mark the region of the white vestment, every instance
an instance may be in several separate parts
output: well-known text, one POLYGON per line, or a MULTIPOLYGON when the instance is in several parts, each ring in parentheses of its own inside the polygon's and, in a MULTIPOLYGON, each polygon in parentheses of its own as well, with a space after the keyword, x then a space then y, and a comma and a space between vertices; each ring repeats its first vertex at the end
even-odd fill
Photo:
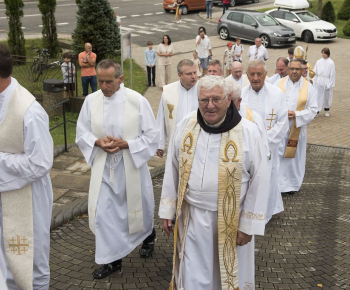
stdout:
MULTIPOLYGON (((131 252, 152 232, 154 216, 154 205, 153 188, 147 162, 154 154, 158 148, 159 136, 159 128, 154 118, 152 110, 147 100, 139 94, 140 105, 139 118, 139 136, 134 140, 127 140, 131 157, 135 167, 140 169, 143 212, 144 230, 133 234, 129 234, 126 192, 125 173, 123 155, 121 151, 113 154, 108 154, 103 174, 101 187, 97 204, 95 224, 95 237, 96 245, 95 260, 97 264, 106 264, 122 258, 126 256, 131 252), (110 167, 114 168, 114 183, 110 182, 110 167)), ((123 121, 125 101, 126 97, 125 88, 122 84, 120 88, 112 97, 104 97, 104 105, 103 128, 106 135, 122 139, 123 133, 123 121)), ((91 120, 91 106, 94 94, 90 94, 86 98, 80 113, 77 124, 76 142, 83 154, 88 164, 92 165, 98 149, 94 144, 97 139, 92 132, 90 120, 91 120)))
POLYGON ((241 78, 238 80, 235 79, 232 75, 232 74, 225 78, 228 79, 233 80, 237 82, 240 86, 242 88, 250 84, 246 74, 242 74, 241 78))
MULTIPOLYGON (((180 81, 177 81, 178 85, 178 90, 179 94, 176 115, 176 124, 178 124, 183 118, 185 116, 190 112, 198 109, 198 103, 197 84, 191 88, 192 89, 187 90, 182 86, 180 81)), ((165 96, 163 91, 160 102, 157 115, 157 121, 159 125, 160 129, 160 140, 158 149, 164 150, 167 138, 169 141, 171 136, 168 136, 165 118, 170 117, 164 115, 163 100, 165 96)))
POLYGON ((278 73, 274 75, 269 78, 268 82, 271 84, 275 84, 275 82, 281 79, 281 75, 280 77, 279 73, 278 73))
POLYGON ((333 88, 335 85, 335 66, 333 61, 329 58, 326 59, 322 58, 315 63, 314 71, 316 74, 313 79, 313 85, 317 91, 318 107, 317 111, 321 111, 324 108, 330 108, 332 104, 333 96, 333 88))
POLYGON ((258 113, 263 118, 267 132, 267 137, 271 158, 269 165, 271 173, 270 184, 270 192, 267 215, 267 220, 271 219, 272 215, 276 214, 284 210, 283 202, 278 185, 278 172, 279 168, 278 147, 282 141, 288 129, 287 116, 288 118, 287 111, 282 91, 277 87, 267 82, 264 85, 258 93, 254 91, 250 85, 242 89, 242 102, 247 103, 250 109, 258 113))
MULTIPOLYGON (((219 173, 218 162, 221 138, 221 134, 210 134, 201 129, 199 135, 187 188, 184 204, 189 207, 189 221, 185 243, 182 264, 182 282, 185 290, 199 289, 204 290, 221 290, 220 268, 218 246, 218 177, 219 173)), ((243 156, 242 183, 240 197, 240 209, 239 230, 253 236, 252 241, 246 245, 237 247, 240 289, 255 289, 254 242, 254 234, 263 235, 265 226, 269 183, 269 172, 266 158, 257 127, 251 122, 242 117, 243 156)), ((176 211, 176 203, 178 191, 179 175, 179 160, 180 140, 184 129, 192 114, 189 114, 179 123, 169 144, 160 205, 159 210, 159 217, 163 219, 173 219, 176 211)), ((179 224, 179 240, 183 235, 183 218, 181 212, 178 218, 179 224)), ((176 269, 176 281, 178 281, 178 269, 176 269)))
MULTIPOLYGON (((289 124, 288 132, 285 134, 284 139, 281 143, 278 150, 279 151, 280 163, 278 178, 278 182, 281 192, 299 191, 304 177, 306 160, 307 134, 306 125, 313 120, 317 112, 317 94, 311 83, 308 84, 308 94, 305 109, 300 111, 296 111, 298 102, 299 90, 302 88, 303 82, 307 81, 305 78, 301 77, 299 81, 294 83, 287 77, 284 86, 286 90, 285 94, 285 100, 288 110, 295 111, 296 119, 296 126, 297 128, 301 127, 295 158, 283 158, 286 148, 286 146, 288 141, 293 120, 289 120, 288 124, 289 124)), ((280 81, 276 82, 276 86, 279 86, 280 81)))
MULTIPOLYGON (((32 191, 33 219, 34 247, 33 284, 33 290, 38 289, 42 290, 49 289, 50 275, 49 261, 50 239, 50 227, 53 197, 52 187, 49 172, 52 166, 53 160, 53 143, 52 138, 49 132, 49 119, 45 111, 40 104, 34 101, 27 110, 24 117, 24 154, 13 154, 0 152, 0 197, 2 192, 15 190, 31 184, 32 191)), ((8 105, 13 93, 18 85, 17 79, 11 78, 11 84, 0 95, 0 124, 5 120, 8 105)), ((19 289, 15 284, 8 264, 6 260, 7 274, 7 284, 10 289, 19 289)), ((2 233, 2 211, 0 203, 1 249, 3 257, 6 259, 2 233)))

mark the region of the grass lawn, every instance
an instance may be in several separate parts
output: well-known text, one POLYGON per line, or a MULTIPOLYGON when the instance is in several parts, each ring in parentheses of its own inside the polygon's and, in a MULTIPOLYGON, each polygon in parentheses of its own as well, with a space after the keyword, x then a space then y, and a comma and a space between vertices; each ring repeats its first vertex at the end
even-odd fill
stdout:
MULTIPOLYGON (((28 62, 23 65, 15 65, 14 67, 13 76, 18 80, 20 84, 28 89, 34 94, 41 94, 42 90, 42 80, 48 78, 55 78, 62 79, 60 67, 55 67, 45 71, 44 75, 35 83, 29 81, 29 71, 32 60, 37 55, 33 48, 42 48, 42 43, 41 39, 26 39, 26 45, 27 60, 28 62)), ((147 87, 147 76, 145 70, 133 61, 132 64, 132 89, 142 94, 143 94, 147 87)), ((55 146, 64 144, 64 139, 63 126, 61 126, 51 131, 55 146)), ((76 124, 67 123, 67 143, 75 143, 76 124)), ((130 87, 130 60, 124 60, 124 72, 125 78, 124 82, 126 87, 130 87)), ((63 121, 63 116, 58 117, 50 117, 50 129, 63 121)), ((80 69, 76 67, 78 88, 78 94, 82 96, 82 90, 80 69)), ((68 112, 65 119, 76 122, 78 117, 77 113, 68 112)), ((2 41, 1 43, 6 43, 6 41, 2 41)), ((61 58, 58 57, 56 60, 61 58)), ((116 60, 120 63, 117 58, 116 60)), ((50 62, 55 60, 50 60, 50 62)))
MULTIPOLYGON (((346 22, 345 20, 340 20, 336 19, 336 20, 333 24, 336 26, 338 34, 336 35, 341 38, 345 38, 350 39, 350 37, 343 34, 343 27, 345 26, 346 22)), ((306 10, 308 10, 312 12, 313 14, 317 15, 318 5, 318 1, 310 1, 310 6, 312 6, 306 10)), ((344 1, 345 0, 331 0, 332 3, 336 14, 337 16, 337 13, 344 1)), ((277 7, 269 7, 271 8, 256 9, 259 11, 260 11, 264 12, 275 8, 277 7)), ((322 1, 323 7, 327 1, 325 0, 322 1)))

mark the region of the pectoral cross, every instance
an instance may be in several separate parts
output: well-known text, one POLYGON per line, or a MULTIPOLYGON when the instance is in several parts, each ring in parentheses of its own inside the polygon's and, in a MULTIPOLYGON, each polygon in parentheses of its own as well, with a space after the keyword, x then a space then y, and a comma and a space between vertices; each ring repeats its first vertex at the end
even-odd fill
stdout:
POLYGON ((272 118, 277 115, 275 114, 274 113, 274 109, 272 109, 272 113, 268 115, 272 116, 271 117, 271 119, 267 119, 265 120, 270 121, 270 125, 268 126, 267 130, 270 130, 272 126, 272 122, 277 119, 275 118, 276 119, 272 118))

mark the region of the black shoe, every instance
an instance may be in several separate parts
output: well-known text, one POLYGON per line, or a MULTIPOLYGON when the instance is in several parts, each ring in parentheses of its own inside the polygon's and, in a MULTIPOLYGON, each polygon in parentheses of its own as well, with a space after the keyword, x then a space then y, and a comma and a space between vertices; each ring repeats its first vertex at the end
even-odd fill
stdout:
POLYGON ((287 194, 292 195, 293 195, 297 192, 295 191, 289 191, 291 192, 287 192, 287 194))
POLYGON ((154 241, 156 237, 156 233, 154 229, 153 230, 151 234, 151 235, 146 238, 143 243, 139 253, 141 258, 147 258, 153 255, 154 249, 154 241))
POLYGON ((103 265, 101 268, 96 269, 93 273, 94 280, 95 279, 101 279, 107 277, 111 274, 117 271, 119 271, 121 272, 122 267, 121 262, 117 263, 114 265, 111 263, 103 265))
POLYGON ((149 87, 151 87, 151 84, 146 85, 149 87))
POLYGON ((156 87, 156 84, 153 84, 153 87, 156 87))

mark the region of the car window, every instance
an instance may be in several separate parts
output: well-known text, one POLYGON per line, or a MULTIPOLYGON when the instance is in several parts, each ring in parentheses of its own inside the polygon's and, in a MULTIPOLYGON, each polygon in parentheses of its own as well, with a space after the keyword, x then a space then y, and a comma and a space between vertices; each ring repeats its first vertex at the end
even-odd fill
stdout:
POLYGON ((250 25, 254 24, 255 26, 256 22, 255 19, 252 17, 248 15, 244 15, 243 20, 243 24, 250 25))
POLYGON ((285 20, 293 21, 293 19, 297 19, 297 17, 293 14, 289 12, 285 12, 285 18, 284 16, 285 20))
POLYGON ((263 26, 274 26, 279 25, 279 22, 278 22, 273 18, 270 16, 266 14, 260 14, 262 15, 257 15, 256 18, 259 23, 263 26))
POLYGON ((302 11, 304 12, 300 12, 296 13, 303 22, 308 22, 317 21, 320 19, 317 16, 312 13, 308 11, 302 11))
POLYGON ((274 17, 277 18, 283 19, 284 17, 284 12, 279 10, 275 10, 277 11, 274 11, 270 13, 269 14, 274 17))
POLYGON ((231 12, 228 16, 227 19, 228 17, 228 21, 229 20, 242 23, 243 14, 235 12, 231 12))

